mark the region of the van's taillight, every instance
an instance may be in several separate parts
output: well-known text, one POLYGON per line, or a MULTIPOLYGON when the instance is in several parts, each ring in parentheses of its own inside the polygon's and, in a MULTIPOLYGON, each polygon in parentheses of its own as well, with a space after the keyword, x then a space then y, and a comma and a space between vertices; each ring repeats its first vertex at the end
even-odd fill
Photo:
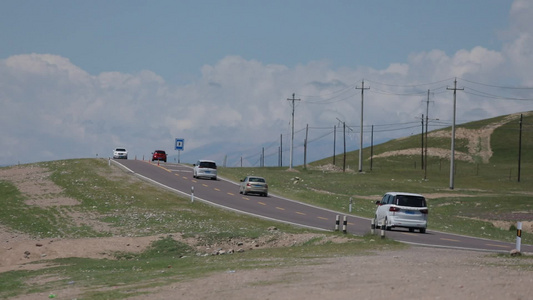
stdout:
POLYGON ((391 206, 389 209, 389 211, 393 212, 397 212, 400 211, 400 208, 391 206))
POLYGON ((428 214, 428 210, 426 209, 424 209, 419 211, 423 214, 428 214))

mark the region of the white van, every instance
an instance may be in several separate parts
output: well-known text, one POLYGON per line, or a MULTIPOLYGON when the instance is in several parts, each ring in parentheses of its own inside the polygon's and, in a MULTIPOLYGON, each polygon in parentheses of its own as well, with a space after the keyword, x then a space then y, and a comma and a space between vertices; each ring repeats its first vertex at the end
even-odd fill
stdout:
POLYGON ((427 226, 428 210, 426 200, 423 195, 409 193, 389 192, 383 196, 382 200, 375 202, 378 206, 376 210, 374 222, 375 226, 384 226, 386 230, 396 227, 408 228, 411 233, 416 229, 418 229, 420 233, 425 233, 427 226))
POLYGON ((193 175, 194 178, 209 178, 213 180, 217 180, 217 166, 215 162, 211 160, 198 160, 196 164, 194 164, 193 175))

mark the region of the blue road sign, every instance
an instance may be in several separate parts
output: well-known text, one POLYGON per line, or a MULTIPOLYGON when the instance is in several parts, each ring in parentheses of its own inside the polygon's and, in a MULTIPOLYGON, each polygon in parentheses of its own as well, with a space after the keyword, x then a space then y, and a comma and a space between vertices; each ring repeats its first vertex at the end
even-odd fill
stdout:
POLYGON ((175 141, 175 150, 182 151, 184 150, 184 139, 182 139, 176 138, 175 141))

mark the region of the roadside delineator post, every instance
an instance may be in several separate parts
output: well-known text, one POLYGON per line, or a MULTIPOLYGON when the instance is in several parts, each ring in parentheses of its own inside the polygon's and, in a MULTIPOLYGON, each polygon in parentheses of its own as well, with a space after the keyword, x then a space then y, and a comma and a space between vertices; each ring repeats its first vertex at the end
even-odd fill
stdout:
POLYGON ((375 226, 376 228, 375 223, 375 219, 371 219, 371 234, 374 235, 375 233, 375 226))
POLYGON ((385 232, 386 224, 384 223, 380 226, 381 228, 380 235, 382 239, 385 238, 385 232))
POLYGON ((339 224, 340 222, 339 215, 336 215, 335 231, 339 231, 339 224))
POLYGON ((350 214, 352 211, 352 205, 353 201, 352 197, 350 197, 349 206, 349 210, 350 214))
POLYGON ((344 216, 343 219, 343 233, 346 234, 347 232, 347 216, 344 216))
POLYGON ((522 222, 517 222, 517 230, 516 245, 516 249, 520 254, 521 246, 521 240, 522 226, 522 222))
POLYGON ((194 201, 194 186, 192 186, 191 189, 191 203, 195 202, 194 201))

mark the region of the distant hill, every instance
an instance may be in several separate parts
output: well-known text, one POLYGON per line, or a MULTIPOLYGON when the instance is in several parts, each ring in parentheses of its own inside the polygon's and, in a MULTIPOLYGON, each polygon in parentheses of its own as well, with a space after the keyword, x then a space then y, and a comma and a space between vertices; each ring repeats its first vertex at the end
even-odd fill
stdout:
MULTIPOLYGON (((520 115, 523 114, 522 133, 522 157, 531 162, 533 161, 533 151, 526 151, 526 149, 533 149, 533 111, 518 113, 456 125, 455 156, 456 161, 485 164, 492 163, 513 163, 517 161, 519 145, 520 123, 520 115)), ((420 134, 391 140, 382 144, 369 147, 363 149, 364 164, 368 165, 372 155, 372 160, 378 163, 387 160, 410 157, 416 162, 426 151, 422 146, 422 138, 420 134)), ((449 161, 451 153, 451 126, 441 129, 428 132, 427 137, 427 158, 433 160, 445 160, 449 161)), ((346 160, 347 165, 357 166, 359 151, 357 150, 347 153, 346 160)), ((331 163, 332 157, 311 163, 314 165, 322 165, 331 163)), ((344 155, 340 154, 336 156, 338 165, 344 155)))

